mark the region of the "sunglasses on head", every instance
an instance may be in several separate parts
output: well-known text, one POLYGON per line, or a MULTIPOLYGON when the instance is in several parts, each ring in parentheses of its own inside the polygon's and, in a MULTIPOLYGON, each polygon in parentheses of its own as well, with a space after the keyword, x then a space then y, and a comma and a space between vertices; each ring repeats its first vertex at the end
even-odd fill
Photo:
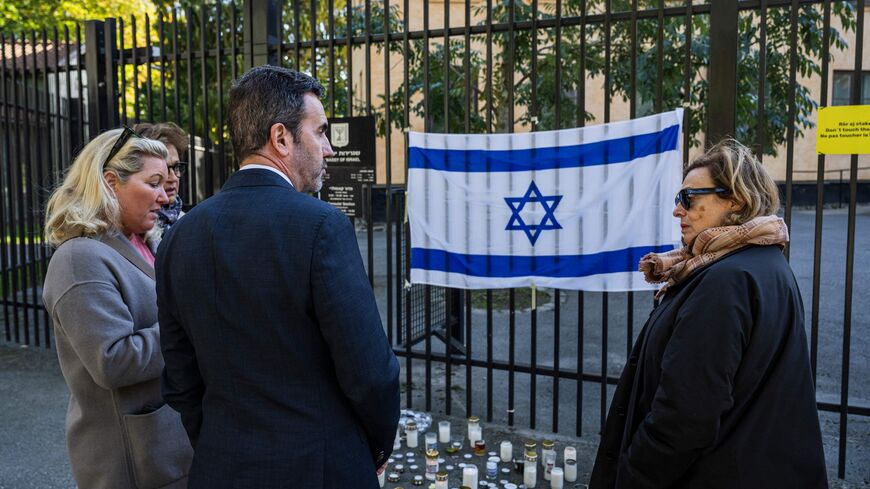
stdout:
POLYGON ((727 189, 719 187, 713 188, 682 188, 676 195, 674 201, 674 205, 681 205, 687 211, 691 205, 691 197, 695 195, 714 194, 719 194, 728 193, 727 189))
POLYGON ((123 125, 123 130, 112 147, 107 157, 103 162, 102 169, 104 170, 111 159, 116 156, 130 138, 133 137, 141 138, 141 136, 129 127, 123 125))

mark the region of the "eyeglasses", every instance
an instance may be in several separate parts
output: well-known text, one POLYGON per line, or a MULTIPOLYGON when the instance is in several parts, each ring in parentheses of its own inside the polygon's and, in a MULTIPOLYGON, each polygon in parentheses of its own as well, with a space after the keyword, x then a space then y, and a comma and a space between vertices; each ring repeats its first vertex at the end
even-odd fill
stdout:
POLYGON ((173 172, 177 176, 175 177, 180 177, 185 174, 189 163, 180 161, 172 165, 167 166, 168 170, 173 172))
POLYGON ((674 205, 681 205, 687 211, 691 206, 691 197, 695 195, 714 194, 721 194, 730 192, 727 189, 719 187, 713 188, 683 188, 677 193, 674 199, 674 205))
POLYGON ((104 170, 111 159, 116 156, 130 138, 133 137, 141 138, 141 136, 129 127, 123 125, 123 130, 112 147, 107 157, 103 162, 102 169, 104 170))

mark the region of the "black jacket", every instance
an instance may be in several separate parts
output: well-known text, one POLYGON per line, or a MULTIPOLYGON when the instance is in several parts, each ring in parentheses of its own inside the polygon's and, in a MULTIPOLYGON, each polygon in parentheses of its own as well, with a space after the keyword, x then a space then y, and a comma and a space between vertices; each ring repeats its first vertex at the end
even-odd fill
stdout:
POLYGON ((652 312, 635 345, 615 391, 590 481, 590 489, 701 488, 745 489, 762 488, 827 488, 827 477, 805 332, 802 301, 794 276, 779 247, 754 245, 737 251, 692 274, 683 282, 671 288, 652 312))
POLYGON ((377 488, 376 468, 390 455, 399 416, 399 365, 387 341, 351 223, 337 208, 296 191, 278 175, 267 169, 242 170, 231 176, 219 194, 203 202, 175 224, 159 248, 156 271, 161 343, 165 360, 163 391, 166 402, 179 411, 195 450, 189 481, 189 488, 377 488))

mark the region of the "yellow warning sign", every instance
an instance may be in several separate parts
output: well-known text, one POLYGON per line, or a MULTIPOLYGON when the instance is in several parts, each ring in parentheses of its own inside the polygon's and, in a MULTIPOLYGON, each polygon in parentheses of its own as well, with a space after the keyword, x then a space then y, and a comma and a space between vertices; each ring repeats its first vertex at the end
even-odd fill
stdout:
POLYGON ((842 106, 820 107, 818 113, 817 154, 870 154, 870 104, 860 106, 842 106))

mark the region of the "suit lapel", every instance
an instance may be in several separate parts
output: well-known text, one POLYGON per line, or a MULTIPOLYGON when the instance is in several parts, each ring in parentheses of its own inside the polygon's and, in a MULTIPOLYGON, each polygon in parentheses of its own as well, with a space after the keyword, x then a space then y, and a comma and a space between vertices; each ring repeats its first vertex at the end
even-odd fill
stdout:
POLYGON ((155 270, 151 265, 147 263, 141 255, 126 238, 116 234, 107 234, 100 237, 99 241, 107 245, 120 254, 153 280, 156 280, 155 270))

